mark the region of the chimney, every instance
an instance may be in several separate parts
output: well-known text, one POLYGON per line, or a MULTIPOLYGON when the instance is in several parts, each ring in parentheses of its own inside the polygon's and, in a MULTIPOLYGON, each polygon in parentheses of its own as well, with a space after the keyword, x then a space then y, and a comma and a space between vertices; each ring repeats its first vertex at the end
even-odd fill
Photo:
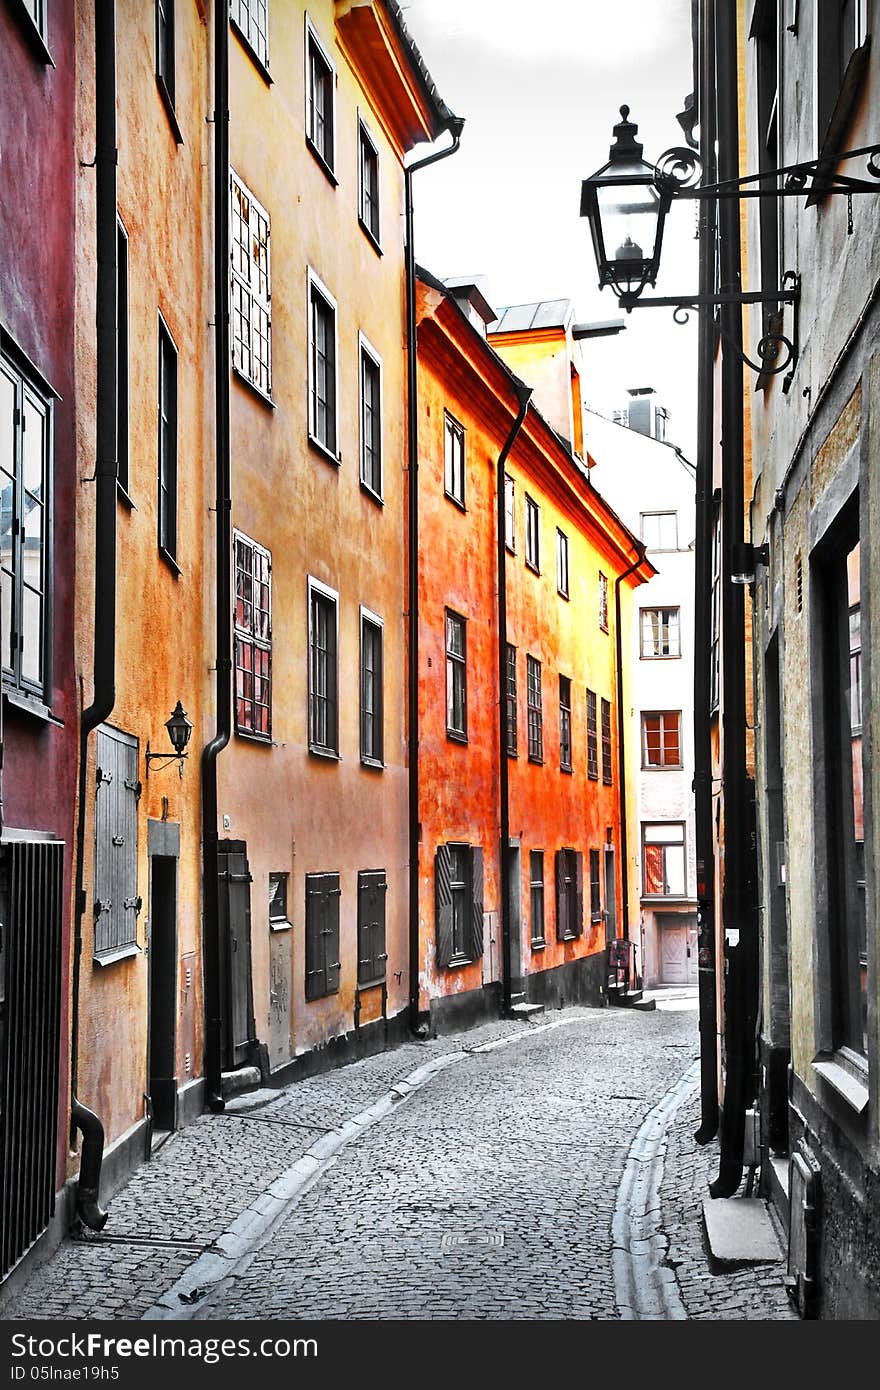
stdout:
MULTIPOLYGON (((630 399, 625 415, 629 428, 646 436, 665 442, 668 412, 658 404, 655 389, 651 387, 629 388, 630 399)), ((614 412, 616 418, 625 412, 614 412)))

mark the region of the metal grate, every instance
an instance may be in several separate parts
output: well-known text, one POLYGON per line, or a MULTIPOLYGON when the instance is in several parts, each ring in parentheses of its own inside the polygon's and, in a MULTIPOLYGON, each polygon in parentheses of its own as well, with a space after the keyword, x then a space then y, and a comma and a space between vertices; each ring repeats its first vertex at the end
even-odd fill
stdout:
POLYGON ((441 1239, 441 1250, 447 1250, 462 1247, 502 1247, 504 1243, 504 1232, 483 1230, 474 1232, 445 1232, 441 1239))
POLYGON ((0 1279, 4 1276, 48 1224, 54 1211, 59 1065, 63 843, 51 841, 10 843, 0 847, 0 1101, 0 1279))

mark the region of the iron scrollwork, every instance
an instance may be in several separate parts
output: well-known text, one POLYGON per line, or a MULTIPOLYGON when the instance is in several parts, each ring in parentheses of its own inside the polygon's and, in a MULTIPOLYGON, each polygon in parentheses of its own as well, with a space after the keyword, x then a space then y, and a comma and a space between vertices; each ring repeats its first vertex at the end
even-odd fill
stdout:
POLYGON ((682 146, 673 147, 661 154, 655 166, 655 179, 658 189, 673 197, 698 186, 703 174, 703 164, 695 150, 682 146))

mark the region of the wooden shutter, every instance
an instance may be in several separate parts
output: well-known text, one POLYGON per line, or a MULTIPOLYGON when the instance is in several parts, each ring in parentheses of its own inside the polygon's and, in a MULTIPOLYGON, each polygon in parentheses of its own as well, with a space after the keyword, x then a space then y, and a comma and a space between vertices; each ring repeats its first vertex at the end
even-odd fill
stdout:
POLYGON ((483 852, 481 847, 477 846, 471 849, 472 894, 471 905, 471 939, 470 959, 475 960, 482 958, 484 946, 483 919, 484 891, 484 871, 483 852))
POLYGON ((339 991, 341 967, 340 944, 340 900, 341 892, 338 874, 329 874, 324 876, 326 883, 326 893, 323 934, 325 975, 326 986, 325 993, 329 995, 339 991))
POLYGON ((575 908, 573 929, 576 937, 580 937, 583 932, 584 909, 583 911, 584 886, 583 863, 583 853, 577 850, 573 856, 575 863, 575 908))
POLYGON ((95 927, 94 954, 104 956, 137 944, 137 917, 142 905, 137 893, 137 866, 138 806, 142 787, 138 779, 138 747, 135 738, 114 729, 103 727, 97 730, 96 753, 95 860, 94 909, 95 927))
POLYGON ((247 1060, 251 1042, 255 1041, 256 1032, 254 1016, 251 964, 251 924, 250 887, 252 880, 245 841, 221 841, 218 847, 218 868, 220 899, 222 904, 221 920, 224 924, 225 986, 224 1021, 226 1064, 233 1067, 247 1060))
POLYGON ((358 985, 362 987, 380 983, 385 979, 387 955, 385 944, 386 929, 385 910, 387 883, 384 871, 361 871, 358 876, 358 985))
POLYGON ((446 968, 452 959, 453 949, 452 905, 450 852, 448 845, 438 845, 435 855, 435 915, 436 961, 439 967, 446 968))
POLYGON ((556 934, 559 941, 564 940, 566 932, 566 905, 565 882, 565 866, 564 851, 557 850, 554 857, 555 869, 556 934))
POLYGON ((322 909, 325 899, 323 889, 324 875, 306 875, 305 996, 308 1001, 322 997, 327 993, 325 961, 322 930, 324 913, 322 909))

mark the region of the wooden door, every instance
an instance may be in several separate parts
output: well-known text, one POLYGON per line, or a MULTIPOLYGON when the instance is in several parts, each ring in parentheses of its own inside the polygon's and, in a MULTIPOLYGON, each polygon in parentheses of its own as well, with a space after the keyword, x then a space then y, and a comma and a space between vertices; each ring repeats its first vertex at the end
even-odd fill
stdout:
POLYGON ((661 931, 661 978, 663 983, 674 984, 686 984, 688 980, 688 963, 687 942, 688 932, 686 926, 662 926, 661 931))

